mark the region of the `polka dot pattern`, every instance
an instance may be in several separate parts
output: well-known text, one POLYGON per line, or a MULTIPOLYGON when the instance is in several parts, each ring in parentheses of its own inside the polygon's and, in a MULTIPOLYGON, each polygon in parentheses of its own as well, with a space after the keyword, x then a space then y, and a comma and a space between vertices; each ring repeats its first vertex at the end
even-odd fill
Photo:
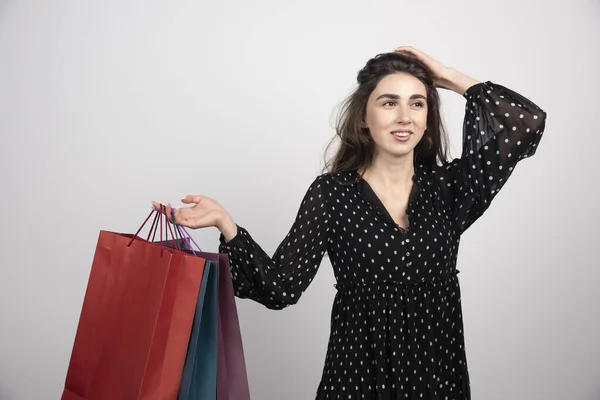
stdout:
POLYGON ((321 380, 315 399, 471 399, 471 394, 464 340, 460 289, 456 265, 460 236, 489 206, 520 160, 534 154, 544 129, 545 113, 524 97, 492 82, 482 82, 470 88, 464 95, 467 100, 462 157, 439 166, 416 165, 412 191, 407 210, 409 225, 406 230, 398 226, 365 180, 355 171, 323 174, 317 177, 308 189, 301 203, 294 224, 271 258, 266 254, 243 227, 238 226, 238 234, 229 242, 220 236, 220 251, 229 255, 236 297, 252 299, 272 309, 281 309, 297 302, 312 281, 325 254, 329 255, 335 274, 337 290, 331 314, 331 331, 321 380))

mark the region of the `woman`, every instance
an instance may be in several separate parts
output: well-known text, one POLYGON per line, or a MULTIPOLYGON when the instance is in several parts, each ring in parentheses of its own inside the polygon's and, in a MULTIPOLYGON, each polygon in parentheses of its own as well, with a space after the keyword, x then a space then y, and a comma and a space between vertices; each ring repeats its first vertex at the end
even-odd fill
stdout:
POLYGON ((481 216, 511 174, 518 161, 534 154, 545 127, 545 112, 521 95, 492 82, 479 82, 410 47, 399 47, 394 53, 382 54, 370 60, 358 75, 358 87, 345 104, 337 130, 341 145, 325 172, 314 180, 301 203, 295 222, 273 256, 269 257, 252 238, 215 200, 201 196, 187 196, 182 201, 193 206, 175 210, 176 223, 192 228, 215 226, 220 230, 220 251, 229 255, 235 292, 238 297, 252 299, 272 309, 281 309, 297 302, 314 277, 325 253, 329 254, 335 274, 337 291, 331 316, 331 331, 322 379, 317 391, 316 399, 471 399, 463 335, 460 293, 456 264, 460 235, 481 216), (451 161, 446 159, 445 136, 440 116, 437 88, 449 89, 467 98, 462 157, 451 161))

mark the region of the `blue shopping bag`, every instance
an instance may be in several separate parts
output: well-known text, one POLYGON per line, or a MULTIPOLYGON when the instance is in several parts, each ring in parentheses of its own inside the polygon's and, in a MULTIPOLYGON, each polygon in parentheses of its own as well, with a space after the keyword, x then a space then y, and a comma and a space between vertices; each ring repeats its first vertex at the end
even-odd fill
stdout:
POLYGON ((218 275, 218 266, 216 262, 207 260, 199 294, 185 363, 178 396, 178 400, 217 400, 217 367, 218 303, 218 293, 217 289, 218 275))

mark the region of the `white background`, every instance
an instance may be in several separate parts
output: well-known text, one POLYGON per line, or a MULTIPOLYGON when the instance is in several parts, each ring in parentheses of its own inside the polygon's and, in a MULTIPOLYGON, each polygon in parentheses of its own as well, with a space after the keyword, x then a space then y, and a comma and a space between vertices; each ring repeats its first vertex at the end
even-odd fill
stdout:
MULTIPOLYGON (((409 44, 475 78, 500 83, 528 97, 548 112, 547 130, 535 157, 523 161, 489 210, 463 237, 459 260, 468 356, 474 400, 600 399, 600 246, 597 154, 600 143, 598 125, 600 5, 597 0, 561 2, 506 0, 502 2, 460 1, 225 1, 0 1, 0 174, 2 229, 0 243, 0 400, 60 399, 99 229, 134 233, 149 212, 151 199, 179 204, 178 199, 188 193, 204 194, 219 200, 270 254, 289 229, 305 190, 320 171, 323 152, 331 136, 336 107, 353 88, 357 72, 373 55, 409 44)), ((315 280, 296 307, 274 312, 250 301, 237 300, 253 399, 314 399, 324 361, 334 289, 331 266, 326 258, 315 280)), ((443 92, 443 112, 451 137, 453 156, 460 155, 464 99, 455 93, 443 92)), ((217 229, 194 231, 195 238, 209 251, 217 250, 217 229)))

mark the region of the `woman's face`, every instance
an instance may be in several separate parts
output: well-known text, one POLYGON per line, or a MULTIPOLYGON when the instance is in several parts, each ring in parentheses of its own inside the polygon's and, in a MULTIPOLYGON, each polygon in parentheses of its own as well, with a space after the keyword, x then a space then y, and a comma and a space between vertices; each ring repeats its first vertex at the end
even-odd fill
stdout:
POLYGON ((412 159, 414 149, 422 138, 427 126, 427 93, 425 85, 418 78, 406 73, 396 73, 384 77, 373 91, 368 99, 363 127, 368 129, 376 145, 374 157, 383 156, 390 157, 404 157, 408 156, 412 159))

